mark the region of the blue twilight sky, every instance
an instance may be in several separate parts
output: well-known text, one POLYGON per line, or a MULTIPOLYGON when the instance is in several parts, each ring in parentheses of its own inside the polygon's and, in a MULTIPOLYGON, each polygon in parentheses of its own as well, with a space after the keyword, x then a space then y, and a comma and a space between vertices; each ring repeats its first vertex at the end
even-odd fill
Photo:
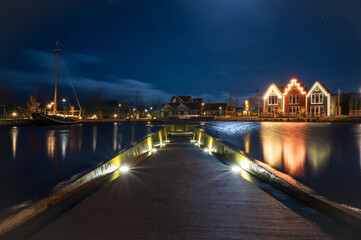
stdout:
MULTIPOLYGON (((108 98, 133 100, 136 93, 146 101, 167 101, 173 95, 191 95, 201 97, 210 102, 227 101, 228 91, 234 91, 241 97, 253 96, 257 88, 263 93, 271 82, 286 86, 290 78, 295 77, 309 87, 317 80, 323 82, 335 93, 339 86, 343 92, 358 91, 361 85, 361 0, 355 0, 207 0, 56 0, 13 0, 0 2, 0 86, 13 87, 17 100, 24 99, 34 91, 42 95, 52 95, 54 76, 54 51, 56 38, 64 44, 62 56, 78 93, 83 96, 99 93, 108 98)), ((60 96, 70 96, 69 86, 61 59, 59 65, 60 96)))

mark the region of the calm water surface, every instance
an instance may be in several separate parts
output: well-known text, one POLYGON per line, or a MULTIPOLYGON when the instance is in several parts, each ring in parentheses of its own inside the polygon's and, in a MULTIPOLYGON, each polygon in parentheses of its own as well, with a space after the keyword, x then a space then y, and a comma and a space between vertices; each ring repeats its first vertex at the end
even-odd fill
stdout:
POLYGON ((234 147, 243 151, 250 156, 264 162, 296 179, 305 185, 313 189, 319 194, 339 203, 346 204, 361 209, 361 124, 302 123, 250 122, 215 122, 209 127, 205 127, 206 132, 221 139, 234 147))
POLYGON ((149 134, 155 132, 161 128, 147 127, 145 123, 102 123, 100 124, 88 124, 68 126, 32 126, 0 127, 0 209, 9 207, 26 201, 45 196, 55 189, 56 189, 58 184, 81 172, 94 167, 102 162, 109 160, 122 150, 126 149, 149 134))
MULTIPOLYGON (((288 174, 320 194, 334 201, 356 207, 361 209, 361 124, 294 123, 208 122, 214 126, 204 126, 206 132, 221 139, 234 147, 243 151, 250 156, 264 162, 281 171, 288 174)), ((0 127, 0 209, 5 208, 31 200, 45 196, 62 185, 60 183, 83 171, 94 167, 101 163, 110 159, 118 153, 134 144, 150 134, 158 131, 161 127, 147 127, 145 123, 104 123, 100 124, 88 124, 69 126, 40 126, 0 127)))

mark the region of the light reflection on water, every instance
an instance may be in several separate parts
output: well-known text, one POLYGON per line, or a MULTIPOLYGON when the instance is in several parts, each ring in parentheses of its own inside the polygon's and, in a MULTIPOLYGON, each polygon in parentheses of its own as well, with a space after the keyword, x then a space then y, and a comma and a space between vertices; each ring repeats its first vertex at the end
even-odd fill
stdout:
POLYGON ((66 126, 30 126, 8 127, 0 127, 0 137, 0 209, 8 207, 41 196, 46 195, 60 183, 79 173, 92 168, 102 162, 109 160, 121 151, 129 147, 142 139, 149 134, 155 132, 161 128, 158 127, 148 128, 145 123, 102 123, 100 124, 89 124, 66 126))
POLYGON ((14 161, 16 159, 17 143, 19 132, 18 128, 15 126, 13 127, 12 128, 10 134, 11 134, 12 148, 12 153, 14 161))
POLYGON ((347 204, 356 207, 361 208, 361 174, 360 170, 361 164, 361 124, 341 124, 319 123, 261 122, 262 123, 240 122, 215 122, 209 127, 205 127, 205 131, 221 139, 236 148, 240 149, 253 158, 260 160, 281 171, 288 174, 307 186, 313 189, 318 193, 329 198, 334 201, 347 204))

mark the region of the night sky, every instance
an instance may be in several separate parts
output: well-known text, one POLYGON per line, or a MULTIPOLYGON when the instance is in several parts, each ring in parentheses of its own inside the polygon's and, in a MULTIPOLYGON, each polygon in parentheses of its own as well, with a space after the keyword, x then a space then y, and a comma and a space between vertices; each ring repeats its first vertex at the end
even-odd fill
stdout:
MULTIPOLYGON (((43 0, 21 1, 0 1, 0 87, 7 86, 14 90, 17 101, 21 101, 35 91, 43 95, 52 95, 54 76, 54 49, 57 38, 64 45, 62 55, 77 92, 82 96, 100 93, 107 98, 133 100, 137 92, 144 101, 168 101, 172 95, 191 95, 205 98, 206 102, 227 101, 229 91, 234 91, 242 98, 254 95, 257 88, 263 93, 272 82, 285 86, 293 76, 310 87, 317 80, 326 84, 331 91, 336 92, 339 86, 343 92, 359 91, 361 87, 361 0, 340 1, 252 0, 118 0, 56 1, 43 0)), ((70 96, 68 81, 61 61, 59 67, 60 96, 70 96)))

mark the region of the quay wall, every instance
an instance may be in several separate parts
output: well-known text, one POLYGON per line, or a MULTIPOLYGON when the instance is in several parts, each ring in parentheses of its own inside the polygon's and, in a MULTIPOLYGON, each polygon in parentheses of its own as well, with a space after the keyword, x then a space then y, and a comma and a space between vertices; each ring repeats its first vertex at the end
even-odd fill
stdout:
POLYGON ((309 206, 330 217, 350 228, 360 233, 361 233, 361 213, 350 209, 327 199, 314 193, 313 190, 306 187, 288 175, 276 170, 264 163, 249 157, 241 151, 233 149, 225 144, 222 140, 207 134, 201 129, 196 128, 194 133, 193 140, 196 145, 205 149, 207 148, 210 154, 214 156, 231 167, 237 166, 241 168, 240 174, 242 175, 242 171, 246 171, 268 183, 309 206))
POLYGON ((155 147, 162 147, 167 141, 167 129, 165 128, 151 135, 146 137, 128 149, 120 153, 110 160, 98 166, 79 176, 74 176, 73 181, 68 183, 65 187, 54 193, 46 198, 34 203, 18 212, 10 215, 0 220, 0 236, 10 231, 53 206, 70 197, 85 187, 97 182, 107 176, 112 175, 110 179, 115 179, 120 175, 119 170, 120 166, 126 165, 130 167, 135 164, 135 162, 144 158, 152 154, 152 149, 155 147))

